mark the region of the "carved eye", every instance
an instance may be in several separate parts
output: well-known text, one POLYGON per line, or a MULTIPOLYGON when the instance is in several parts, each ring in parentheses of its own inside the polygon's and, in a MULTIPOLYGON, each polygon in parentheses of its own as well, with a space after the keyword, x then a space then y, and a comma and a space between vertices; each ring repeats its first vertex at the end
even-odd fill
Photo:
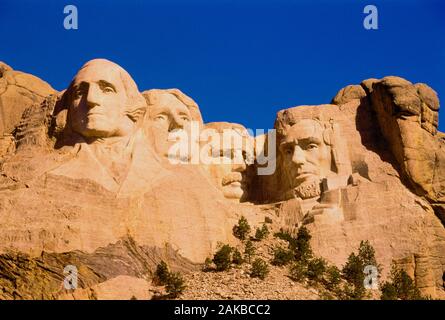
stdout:
POLYGON ((73 96, 76 100, 77 99, 81 97, 84 93, 84 92, 83 88, 79 87, 77 87, 74 89, 73 96))
POLYGON ((191 120, 186 116, 181 116, 180 119, 184 121, 188 121, 187 122, 191 120))
POLYGON ((160 115, 155 116, 154 120, 157 121, 162 121, 167 120, 167 116, 163 114, 158 114, 160 115))
POLYGON ((101 90, 105 93, 114 93, 115 91, 114 89, 108 86, 106 87, 105 87, 101 90))
POLYGON ((313 150, 318 148, 318 145, 314 143, 312 143, 307 146, 307 150, 313 150))
POLYGON ((293 152, 292 148, 286 148, 284 152, 285 152, 286 155, 290 156, 294 153, 293 152))

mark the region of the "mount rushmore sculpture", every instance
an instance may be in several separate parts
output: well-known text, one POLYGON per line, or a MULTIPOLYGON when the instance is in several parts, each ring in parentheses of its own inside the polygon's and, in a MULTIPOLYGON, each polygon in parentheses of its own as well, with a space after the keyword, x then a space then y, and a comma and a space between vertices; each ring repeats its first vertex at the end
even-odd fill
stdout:
POLYGON ((445 135, 437 130, 439 103, 436 92, 424 84, 413 84, 396 76, 367 80, 340 90, 329 105, 290 107, 277 113, 274 129, 265 134, 255 136, 240 124, 224 122, 205 123, 196 102, 178 89, 153 89, 141 92, 132 78, 121 66, 104 59, 94 59, 81 67, 65 91, 58 92, 36 77, 13 70, 4 63, 0 67, 0 298, 58 298, 65 265, 78 265, 82 289, 125 275, 135 279, 148 279, 157 263, 163 259, 179 270, 195 270, 215 251, 219 243, 235 243, 232 228, 242 214, 255 227, 267 217, 273 221, 274 228, 294 232, 303 224, 311 231, 314 251, 332 263, 340 265, 362 240, 369 240, 384 268, 388 269, 392 261, 397 261, 415 278, 418 288, 433 297, 445 298, 442 278, 445 268, 445 135))

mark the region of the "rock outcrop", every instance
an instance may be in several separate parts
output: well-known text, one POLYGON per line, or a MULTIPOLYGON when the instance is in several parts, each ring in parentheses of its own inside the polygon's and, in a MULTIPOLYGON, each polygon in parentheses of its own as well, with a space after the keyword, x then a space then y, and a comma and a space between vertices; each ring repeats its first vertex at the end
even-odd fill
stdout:
POLYGON ((23 111, 34 104, 41 103, 45 97, 56 92, 49 84, 33 75, 14 70, 6 64, 0 61, 0 137, 4 134, 10 134, 14 128, 20 121, 23 111))

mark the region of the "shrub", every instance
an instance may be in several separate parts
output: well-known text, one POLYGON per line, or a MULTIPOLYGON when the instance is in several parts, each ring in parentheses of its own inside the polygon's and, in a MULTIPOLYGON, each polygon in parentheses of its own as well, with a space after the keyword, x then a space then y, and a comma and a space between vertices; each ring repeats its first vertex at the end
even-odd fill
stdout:
POLYGON ((287 241, 290 249, 293 251, 295 251, 297 247, 297 243, 295 238, 289 233, 282 230, 279 230, 281 231, 276 233, 273 235, 277 238, 287 241))
POLYGON ((179 272, 175 273, 170 273, 170 274, 167 281, 166 288, 167 293, 173 298, 177 297, 184 291, 186 287, 185 282, 182 276, 179 272))
POLYGON ((241 217, 238 222, 238 225, 235 225, 233 228, 233 232, 234 236, 241 240, 245 240, 248 236, 251 230, 251 228, 247 220, 244 216, 241 216, 241 217))
POLYGON ((342 270, 343 277, 349 284, 353 286, 353 291, 349 294, 347 291, 345 294, 349 295, 351 299, 361 299, 364 297, 365 291, 364 283, 365 275, 363 271, 364 270, 364 266, 362 261, 355 253, 351 253, 345 265, 342 270))
POLYGON ((291 265, 289 269, 289 277, 293 280, 297 282, 301 282, 305 280, 307 276, 307 266, 306 264, 299 261, 297 261, 292 264, 291 265))
POLYGON ((345 280, 352 286, 353 290, 346 290, 343 294, 347 296, 351 299, 361 299, 365 297, 366 291, 365 287, 364 282, 366 275, 364 272, 365 271, 365 267, 371 265, 376 267, 379 273, 381 268, 377 262, 375 256, 375 250, 368 241, 361 241, 358 251, 357 256, 355 253, 351 253, 347 261, 342 270, 342 275, 345 280))
POLYGON ((204 265, 202 269, 202 271, 207 272, 212 270, 212 266, 213 262, 211 258, 207 257, 204 263, 204 265))
POLYGON ((325 288, 331 291, 338 291, 340 282, 341 282, 341 273, 339 269, 335 266, 329 266, 326 271, 324 281, 325 288))
POLYGON ((252 277, 256 277, 262 279, 263 281, 269 272, 269 269, 267 263, 263 260, 259 258, 258 258, 253 262, 252 267, 252 269, 250 275, 252 277))
POLYGON ((325 290, 322 290, 320 293, 320 300, 334 300, 335 298, 335 296, 331 293, 325 290))
POLYGON ((368 240, 364 241, 361 241, 359 248, 359 250, 358 255, 364 266, 365 267, 369 265, 375 266, 377 269, 378 273, 378 277, 380 277, 381 270, 381 266, 377 263, 377 261, 375 257, 375 251, 373 247, 371 245, 368 240))
POLYGON ((237 265, 241 265, 244 261, 240 252, 238 249, 235 249, 232 255, 232 262, 237 265))
POLYGON ((338 290, 337 295, 340 300, 356 300, 356 294, 355 287, 349 283, 343 283, 342 288, 338 290))
POLYGON ((261 240, 267 238, 268 234, 269 236, 269 231, 266 225, 267 224, 263 224, 262 228, 261 229, 257 228, 256 230, 255 237, 257 240, 261 240))
POLYGON ((308 263, 307 270, 307 275, 308 279, 317 282, 321 282, 323 278, 324 272, 326 271, 327 265, 326 261, 322 258, 313 258, 315 259, 311 259, 308 263))
POLYGON ((213 258, 213 263, 215 264, 217 272, 218 271, 223 271, 229 269, 231 264, 231 255, 233 248, 229 245, 226 244, 221 247, 215 254, 213 258))
POLYGON ((381 289, 382 294, 381 295, 380 299, 383 300, 397 300, 398 298, 397 290, 395 286, 391 283, 390 282, 386 282, 382 284, 381 289))
POLYGON ((312 251, 310 243, 311 235, 306 227, 302 226, 298 230, 296 238, 295 238, 289 233, 282 230, 279 232, 274 234, 274 236, 283 240, 287 241, 289 245, 289 249, 293 251, 295 255, 295 259, 298 261, 302 261, 306 263, 309 261, 312 256, 312 251))
POLYGON ((299 261, 307 262, 312 256, 312 250, 310 244, 311 235, 306 227, 303 226, 299 228, 295 242, 295 249, 296 260, 299 261))
POLYGON ((274 255, 273 259, 271 263, 276 266, 281 266, 286 265, 290 262, 291 262, 294 257, 294 255, 292 251, 279 247, 278 247, 274 249, 274 255))
POLYGON ((165 261, 161 261, 157 266, 154 276, 154 282, 159 285, 165 285, 167 282, 170 274, 169 269, 165 261))
POLYGON ((166 290, 169 295, 173 298, 178 297, 183 291, 186 287, 185 282, 181 274, 177 272, 178 273, 173 273, 169 271, 168 265, 162 260, 157 266, 155 273, 154 279, 157 284, 166 286, 166 290))
POLYGON ((245 255, 247 261, 250 263, 252 257, 255 253, 255 247, 253 245, 252 240, 251 242, 250 240, 246 242, 245 247, 244 255, 245 255))
POLYGON ((393 285, 395 286, 399 299, 404 300, 418 300, 422 299, 419 289, 416 287, 414 282, 411 277, 407 274, 405 270, 397 270, 392 277, 393 281, 393 285))
POLYGON ((412 278, 407 274, 405 270, 399 269, 393 264, 391 271, 390 282, 386 282, 383 284, 381 289, 382 293, 381 300, 393 300, 397 299, 404 300, 420 300, 425 298, 421 294, 419 290, 416 286, 412 278))

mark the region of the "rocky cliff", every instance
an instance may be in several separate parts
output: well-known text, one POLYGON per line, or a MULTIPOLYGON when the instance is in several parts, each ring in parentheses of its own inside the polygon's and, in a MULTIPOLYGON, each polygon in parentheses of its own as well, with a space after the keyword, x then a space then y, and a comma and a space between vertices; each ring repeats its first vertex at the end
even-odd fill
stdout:
MULTIPOLYGON (((74 77, 67 89, 59 93, 34 76, 14 71, 4 63, 0 69, 0 188, 0 299, 132 298, 150 299, 148 291, 155 266, 162 258, 177 271, 193 275, 221 243, 237 244, 231 229, 241 215, 246 216, 252 226, 259 226, 267 217, 273 221, 273 229, 294 232, 303 224, 311 231, 314 252, 339 267, 362 240, 369 240, 386 274, 393 260, 407 270, 423 293, 438 298, 444 298, 443 277, 445 270, 445 135, 437 130, 439 105, 437 94, 425 84, 414 84, 397 77, 370 79, 341 89, 329 105, 289 107, 278 112, 275 119, 276 136, 250 137, 242 125, 224 122, 205 124, 197 104, 180 90, 148 90, 142 95, 130 75, 118 65, 104 59, 96 59, 85 64, 74 77), (75 265, 79 274, 79 288, 73 293, 63 287, 64 267, 75 265), (267 164, 261 162, 261 152, 276 154, 270 160, 276 169, 266 174, 258 174, 267 164), (203 153, 203 139, 193 140, 193 130, 204 130, 207 137, 216 137, 203 153), (188 137, 185 150, 176 148, 171 135, 179 132, 188 137), (233 132, 241 144, 226 144, 222 132, 233 132), (196 152, 202 152, 198 162, 193 161, 196 152), (213 161, 202 161, 204 155, 209 156, 213 161), (185 152, 172 154, 179 149, 185 152)), ((270 287, 288 281, 277 273, 270 287)), ((284 298, 315 298, 307 291, 304 296, 291 295, 284 298)))

